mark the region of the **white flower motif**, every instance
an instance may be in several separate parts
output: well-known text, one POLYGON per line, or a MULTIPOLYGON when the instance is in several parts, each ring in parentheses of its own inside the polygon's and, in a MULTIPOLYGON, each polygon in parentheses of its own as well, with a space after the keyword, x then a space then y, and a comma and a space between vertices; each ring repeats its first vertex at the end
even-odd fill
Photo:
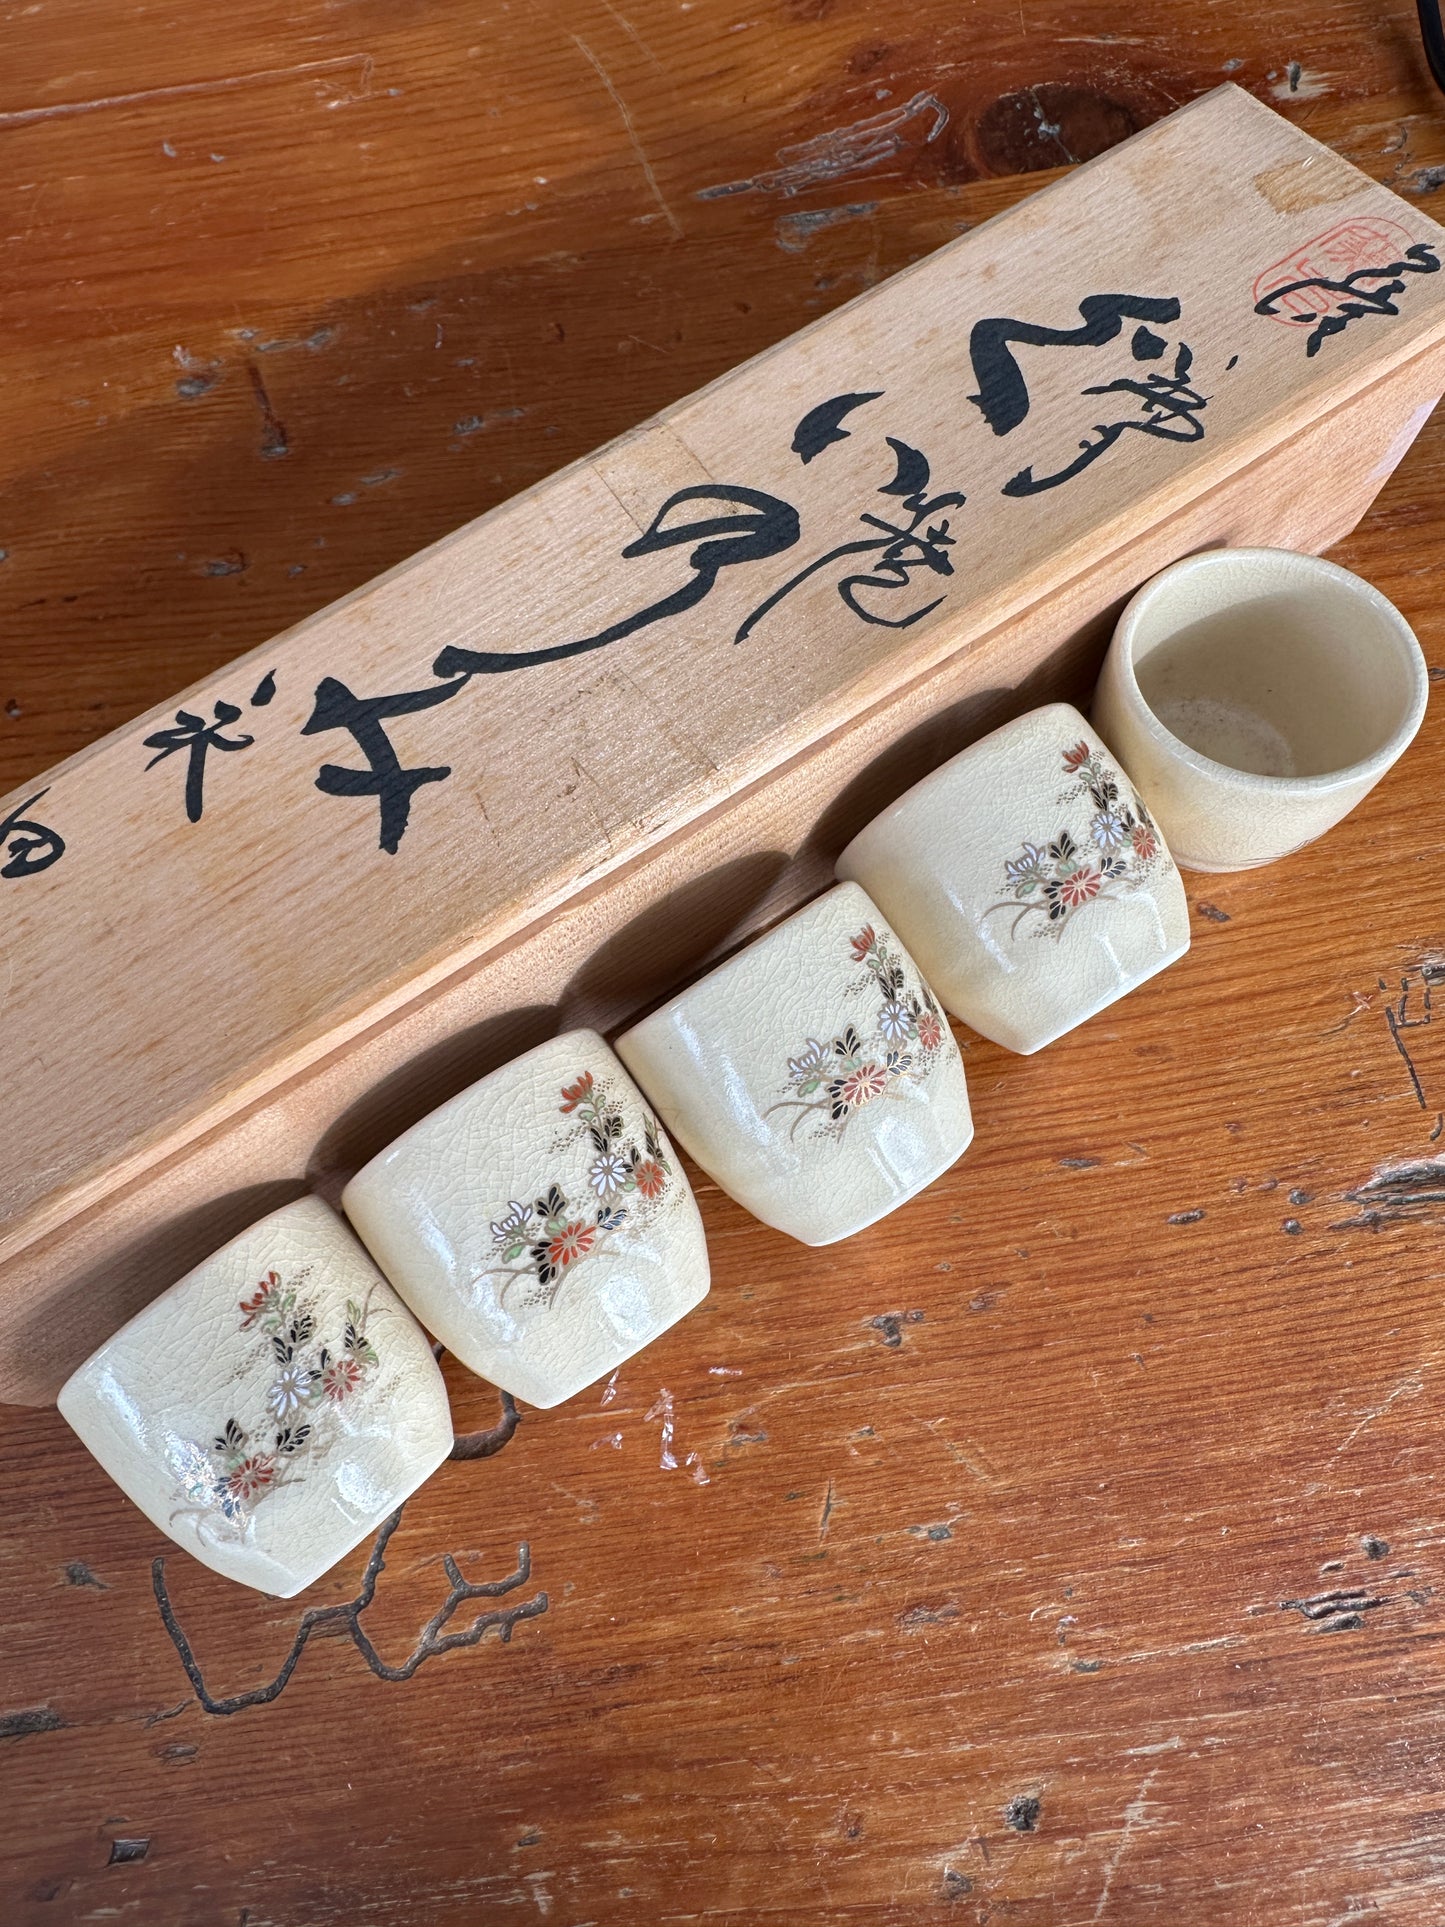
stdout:
POLYGON ((1122 817, 1116 810, 1099 811, 1091 821, 1090 830, 1093 841, 1100 850, 1108 851, 1120 847, 1129 835, 1122 817))
POLYGON ((300 1409, 308 1400, 310 1388, 310 1374, 308 1368, 293 1362, 283 1367, 267 1394, 267 1406, 277 1419, 284 1419, 300 1409))
POLYGON ((630 1162, 619 1151, 607 1151, 599 1154, 590 1167, 588 1173, 589 1182, 599 1197, 606 1198, 625 1188, 631 1173, 630 1162))
POLYGON ((1046 860, 1043 847, 1025 842, 1019 857, 1005 860, 1005 871, 1008 881, 1015 883, 1026 881, 1038 874, 1046 860))
POLYGON ((788 1059, 789 1075, 795 1079, 804 1079, 817 1075, 829 1061, 829 1054, 822 1042, 809 1038, 803 1052, 797 1057, 788 1059))
POLYGON ((509 1213, 502 1219, 491 1223, 490 1228, 494 1239, 503 1244, 509 1243, 515 1235, 520 1235, 528 1230, 531 1217, 531 1207, 518 1201, 510 1201, 509 1213))
POLYGON ((891 1043, 904 1042, 913 1033, 914 1021, 908 1009, 898 1001, 890 999, 883 1004, 879 1014, 878 1027, 884 1038, 891 1043))

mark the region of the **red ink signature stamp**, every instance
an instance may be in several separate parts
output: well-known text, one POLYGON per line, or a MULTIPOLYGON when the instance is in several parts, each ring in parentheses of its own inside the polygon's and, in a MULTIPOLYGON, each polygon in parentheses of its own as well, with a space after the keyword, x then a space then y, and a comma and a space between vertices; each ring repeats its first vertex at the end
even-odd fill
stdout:
POLYGON ((1344 282, 1351 274, 1377 269, 1405 254, 1414 241, 1410 233, 1398 223, 1385 217, 1361 216, 1338 223, 1261 273, 1254 282, 1252 292, 1257 308, 1289 326, 1328 314, 1338 297, 1327 284, 1344 282), (1296 283, 1315 284, 1296 287, 1296 283))

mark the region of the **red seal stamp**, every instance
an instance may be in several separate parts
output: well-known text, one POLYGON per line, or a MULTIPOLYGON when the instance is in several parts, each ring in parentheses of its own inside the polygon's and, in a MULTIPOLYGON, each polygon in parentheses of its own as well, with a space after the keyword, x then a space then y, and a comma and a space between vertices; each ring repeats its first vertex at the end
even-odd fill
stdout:
POLYGON ((1390 276, 1414 239, 1399 223, 1380 216, 1361 216, 1339 223, 1286 256, 1256 278, 1252 291, 1257 311, 1292 326, 1329 314, 1352 274, 1390 276))

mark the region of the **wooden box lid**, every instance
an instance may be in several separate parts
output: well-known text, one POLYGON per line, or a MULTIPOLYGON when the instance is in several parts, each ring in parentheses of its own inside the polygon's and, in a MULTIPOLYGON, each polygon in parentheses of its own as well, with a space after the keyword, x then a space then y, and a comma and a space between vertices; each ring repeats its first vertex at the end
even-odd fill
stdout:
POLYGON ((0 960, 5 1046, 0 1132, 0 1260, 25 1249, 463 967, 961 652, 1133 539, 1445 340, 1445 231, 1242 92, 1226 86, 1146 131, 666 412, 0 801, 0 960))

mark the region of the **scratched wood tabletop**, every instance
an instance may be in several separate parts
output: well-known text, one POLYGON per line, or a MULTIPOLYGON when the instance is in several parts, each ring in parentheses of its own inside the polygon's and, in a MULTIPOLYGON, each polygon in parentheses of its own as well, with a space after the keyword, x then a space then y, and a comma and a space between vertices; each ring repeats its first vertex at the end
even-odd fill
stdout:
MULTIPOLYGON (((708 1303, 603 1388, 522 1419, 447 1361, 462 1449, 384 1534, 295 1603, 244 1593, 175 1552, 101 1476, 55 1413, 0 1408, 0 1919, 203 1927, 416 1927, 1015 1923, 1022 1927, 1438 1927, 1445 1915, 1445 940, 1445 716, 1438 704, 1408 759, 1326 843, 1261 874, 1189 879, 1196 945, 1181 966, 1030 1061, 964 1037, 979 1135, 964 1162, 902 1213, 834 1250, 807 1253, 699 1184, 716 1273, 708 1303)), ((6 789, 1229 75, 1435 215, 1445 214, 1445 100, 1431 90, 1410 5, 919 0, 653 0, 139 9, 111 0, 5 8, 0 143, 6 242, 0 285, 0 790, 6 789)), ((1429 428, 1341 557, 1400 602, 1444 678, 1445 422, 1429 428)))

